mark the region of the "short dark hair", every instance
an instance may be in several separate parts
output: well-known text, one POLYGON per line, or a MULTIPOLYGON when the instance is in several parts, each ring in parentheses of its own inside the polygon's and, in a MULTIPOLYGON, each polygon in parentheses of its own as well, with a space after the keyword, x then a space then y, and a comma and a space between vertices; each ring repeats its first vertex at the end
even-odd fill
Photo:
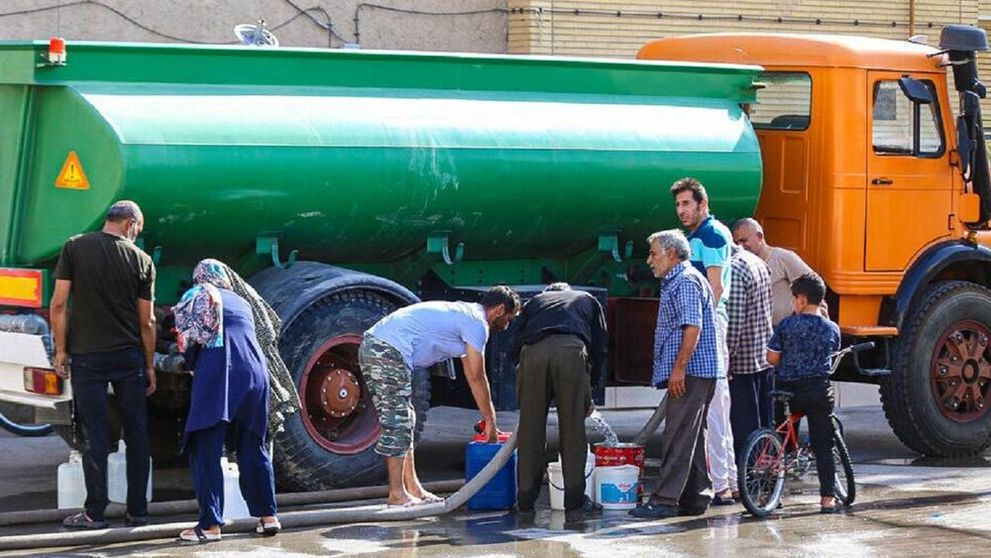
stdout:
POLYGON ((808 273, 794 280, 791 284, 790 288, 793 296, 804 295, 810 304, 820 304, 825 296, 826 292, 826 286, 820 276, 814 273, 808 273))
POLYGON ((482 306, 486 309, 494 308, 500 305, 504 306, 507 313, 514 314, 521 308, 521 299, 517 293, 507 286, 503 285, 498 285, 490 289, 483 297, 481 301, 482 306))
POLYGON ((702 183, 694 177, 685 177, 678 180, 671 186, 670 191, 673 198, 675 198, 681 193, 685 191, 691 191, 694 199, 698 204, 708 199, 707 191, 702 183))
POLYGON ((573 290, 570 284, 566 282, 555 282, 548 285, 544 288, 543 292, 568 291, 573 290))
POLYGON ((113 204, 107 211, 105 217, 106 221, 115 222, 120 222, 128 219, 132 219, 136 221, 141 221, 143 217, 140 208, 135 202, 128 200, 122 200, 113 204))

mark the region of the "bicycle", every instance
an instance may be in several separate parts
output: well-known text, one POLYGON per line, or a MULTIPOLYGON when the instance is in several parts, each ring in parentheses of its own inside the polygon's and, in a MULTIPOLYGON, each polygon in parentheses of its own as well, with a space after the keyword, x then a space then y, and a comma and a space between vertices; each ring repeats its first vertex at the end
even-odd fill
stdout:
MULTIPOLYGON (((738 473, 741 500, 748 511, 756 517, 764 517, 770 514, 779 506, 783 493, 786 476, 796 480, 805 475, 815 465, 815 457, 808 442, 798 438, 798 423, 805 415, 801 413, 791 413, 788 405, 793 393, 774 389, 770 395, 782 402, 785 408, 785 420, 774 429, 765 428, 754 431, 747 439, 738 473)), ((854 474, 847 447, 843 438, 842 424, 833 413, 834 439, 833 455, 836 463, 835 498, 844 506, 851 506, 857 496, 854 474)), ((835 372, 844 356, 875 347, 873 341, 849 346, 833 354, 830 375, 835 372)), ((871 375, 876 375, 886 371, 871 371, 863 370, 858 367, 859 372, 871 375)))

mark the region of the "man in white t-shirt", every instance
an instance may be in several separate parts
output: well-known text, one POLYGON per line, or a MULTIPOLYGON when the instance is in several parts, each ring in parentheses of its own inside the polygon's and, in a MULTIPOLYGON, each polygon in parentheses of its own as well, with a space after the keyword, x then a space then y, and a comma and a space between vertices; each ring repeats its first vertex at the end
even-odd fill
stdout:
POLYGON ((461 358, 466 379, 486 425, 485 434, 489 443, 497 440, 496 418, 485 370, 484 351, 490 331, 503 331, 520 310, 520 297, 508 287, 498 286, 489 290, 479 303, 432 301, 418 303, 402 308, 383 318, 365 333, 358 352, 360 366, 378 416, 381 431, 375 451, 386 458, 389 483, 388 506, 405 506, 426 502, 441 501, 438 497, 425 490, 419 480, 415 468, 413 441, 415 426, 415 413, 412 404, 412 369, 427 367, 450 358, 461 358))
POLYGON ((772 296, 772 323, 774 327, 786 317, 792 314, 792 296, 790 286, 794 280, 814 271, 794 252, 783 248, 770 246, 766 242, 763 229, 757 221, 751 218, 744 218, 735 222, 733 226, 733 235, 735 242, 750 252, 755 254, 765 261, 770 269, 772 296))

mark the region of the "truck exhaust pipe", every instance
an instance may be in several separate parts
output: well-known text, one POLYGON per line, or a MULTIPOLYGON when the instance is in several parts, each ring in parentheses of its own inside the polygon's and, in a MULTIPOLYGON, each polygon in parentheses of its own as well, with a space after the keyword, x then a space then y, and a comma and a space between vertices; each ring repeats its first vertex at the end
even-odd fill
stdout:
POLYGON ((948 25, 942 29, 940 39, 940 54, 947 54, 953 71, 954 85, 960 96, 960 115, 957 120, 958 148, 961 172, 965 182, 969 183, 972 191, 980 196, 980 208, 978 221, 966 224, 976 227, 991 218, 991 176, 989 172, 987 152, 985 145, 980 100, 986 97, 986 88, 978 79, 976 52, 988 50, 987 36, 983 29, 968 25, 948 25))

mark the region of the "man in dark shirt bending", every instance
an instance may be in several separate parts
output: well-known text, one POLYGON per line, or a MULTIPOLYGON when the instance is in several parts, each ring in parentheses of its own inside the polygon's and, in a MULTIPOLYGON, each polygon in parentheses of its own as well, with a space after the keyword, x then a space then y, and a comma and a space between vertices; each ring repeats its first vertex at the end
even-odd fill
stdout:
POLYGON ((584 467, 588 447, 583 419, 593 411, 589 374, 600 370, 606 356, 606 328, 602 307, 593 296, 585 292, 573 291, 567 283, 554 283, 526 303, 518 319, 519 329, 513 343, 514 360, 518 361, 517 387, 520 415, 517 431, 518 451, 518 510, 531 511, 539 492, 545 467, 546 435, 546 421, 551 399, 556 400, 559 426, 559 440, 564 481, 564 503, 566 511, 598 511, 602 507, 583 498, 585 489, 584 467))
POLYGON ((147 523, 146 491, 149 473, 149 451, 146 396, 154 392, 156 385, 154 366, 155 322, 153 308, 155 269, 150 257, 133 243, 143 229, 143 215, 135 202, 121 200, 108 209, 102 230, 72 237, 64 244, 54 273, 55 287, 51 302, 51 319, 56 353, 53 367, 60 376, 71 380, 76 417, 81 423, 84 438, 83 469, 87 493, 84 511, 63 520, 65 527, 99 529, 107 526, 104 514, 107 505, 108 411, 108 385, 112 385, 123 423, 127 465, 127 526, 139 526, 147 523))

